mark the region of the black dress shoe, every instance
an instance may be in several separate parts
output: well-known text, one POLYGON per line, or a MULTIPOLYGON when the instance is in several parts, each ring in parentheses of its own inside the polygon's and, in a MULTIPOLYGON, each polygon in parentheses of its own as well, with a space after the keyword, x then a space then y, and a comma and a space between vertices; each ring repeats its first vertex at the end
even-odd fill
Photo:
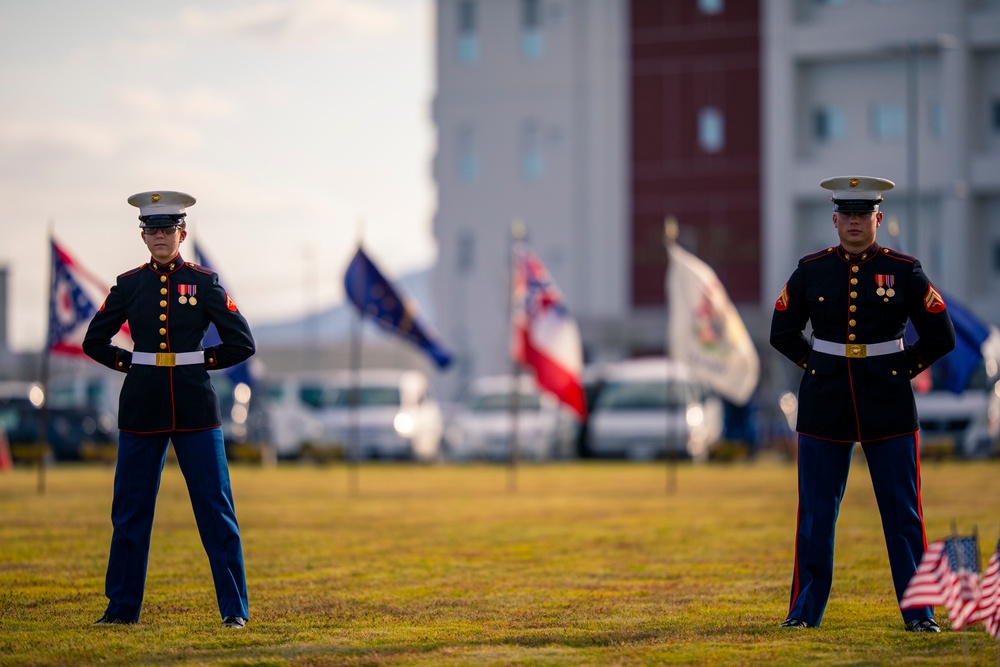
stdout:
POLYGON ((246 624, 246 619, 235 615, 231 615, 224 618, 222 624, 224 627, 235 628, 244 628, 246 624))
POLYGON ((92 625, 103 625, 107 624, 116 625, 122 625, 133 624, 135 621, 127 621, 111 615, 105 611, 105 614, 92 625))
POLYGON ((779 627, 786 628, 809 628, 814 627, 807 622, 803 621, 799 619, 792 618, 787 618, 779 627))
POLYGON ((929 632, 934 633, 941 632, 940 626, 935 621, 933 618, 925 618, 908 621, 905 625, 905 630, 911 632, 929 632))

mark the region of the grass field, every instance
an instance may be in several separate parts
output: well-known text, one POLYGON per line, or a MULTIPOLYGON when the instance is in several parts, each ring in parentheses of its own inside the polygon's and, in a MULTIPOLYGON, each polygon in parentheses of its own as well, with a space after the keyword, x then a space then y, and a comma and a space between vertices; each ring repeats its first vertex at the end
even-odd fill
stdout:
MULTIPOLYGON (((700 466, 678 465, 673 478, 665 464, 571 463, 520 467, 513 492, 505 466, 361 466, 355 490, 345 466, 232 467, 232 476, 243 537, 251 601, 251 621, 244 631, 221 628, 209 571, 179 470, 168 464, 160 492, 142 617, 136 626, 91 627, 104 610, 103 581, 110 535, 112 467, 58 467, 47 472, 45 494, 36 493, 36 474, 30 467, 0 474, 0 665, 629 665, 674 664, 865 665, 869 664, 998 665, 998 644, 977 625, 960 633, 949 630, 945 610, 938 609, 941 635, 906 634, 895 605, 879 519, 863 457, 858 452, 839 521, 834 589, 822 628, 803 631, 778 629, 787 608, 796 503, 795 466, 777 461, 700 466)), ((1000 461, 925 463, 923 497, 929 540, 979 526, 984 563, 1000 532, 1000 461)))

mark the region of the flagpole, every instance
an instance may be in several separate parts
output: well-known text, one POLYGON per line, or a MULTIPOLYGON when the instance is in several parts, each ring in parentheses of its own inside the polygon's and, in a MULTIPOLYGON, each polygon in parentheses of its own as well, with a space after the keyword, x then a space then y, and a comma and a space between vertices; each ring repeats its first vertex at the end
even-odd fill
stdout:
MULTIPOLYGON (((517 475, 520 455, 518 433, 521 365, 512 353, 512 378, 510 412, 511 432, 509 438, 510 457, 508 471, 508 491, 512 493, 517 491, 517 475)), ((514 247, 516 243, 523 242, 526 237, 526 227, 520 219, 516 219, 512 222, 511 231, 511 240, 508 264, 510 268, 508 311, 508 327, 510 335, 514 336, 513 317, 513 301, 515 274, 514 268, 515 252, 514 247)))
POLYGON ((50 220, 48 239, 50 252, 48 295, 49 293, 48 325, 46 329, 44 347, 42 351, 41 362, 40 382, 43 394, 43 401, 40 407, 39 416, 39 439, 37 493, 44 496, 46 488, 46 461, 49 449, 48 436, 49 404, 48 387, 50 376, 51 334, 51 328, 53 324, 51 320, 54 308, 54 302, 53 287, 55 283, 54 270, 55 265, 53 227, 50 220))
MULTIPOLYGON (((360 432, 360 373, 362 349, 362 313, 358 311, 352 321, 352 327, 350 351, 350 395, 351 413, 349 430, 350 434, 349 489, 350 495, 355 496, 359 494, 360 432)), ((362 248, 362 242, 364 230, 364 221, 362 217, 358 223, 358 249, 362 248)))
MULTIPOLYGON (((668 425, 664 453, 666 461, 666 485, 665 490, 667 495, 673 495, 677 489, 677 464, 676 457, 671 457, 667 449, 670 434, 668 425)), ((669 261, 669 248, 679 239, 679 225, 676 216, 670 215, 665 219, 664 228, 664 245, 668 252, 668 263, 669 261)), ((669 319, 669 295, 666 295, 665 304, 665 311, 669 319)), ((669 365, 670 354, 668 342, 668 369, 669 365)), ((669 392, 669 370, 668 370, 667 387, 669 392)), ((685 420, 686 418, 686 407, 685 409, 685 420)), ((669 264, 667 270, 669 271, 669 264)))

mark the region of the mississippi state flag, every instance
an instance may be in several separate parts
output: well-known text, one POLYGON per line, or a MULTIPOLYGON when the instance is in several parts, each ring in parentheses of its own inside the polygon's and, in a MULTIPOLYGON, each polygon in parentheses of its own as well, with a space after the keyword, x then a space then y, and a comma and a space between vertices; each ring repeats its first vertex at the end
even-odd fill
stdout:
POLYGON ((530 250, 525 242, 519 241, 513 245, 512 352, 514 360, 532 369, 539 385, 553 394, 583 419, 586 414, 586 405, 581 379, 583 356, 578 325, 565 307, 561 293, 542 263, 530 250))

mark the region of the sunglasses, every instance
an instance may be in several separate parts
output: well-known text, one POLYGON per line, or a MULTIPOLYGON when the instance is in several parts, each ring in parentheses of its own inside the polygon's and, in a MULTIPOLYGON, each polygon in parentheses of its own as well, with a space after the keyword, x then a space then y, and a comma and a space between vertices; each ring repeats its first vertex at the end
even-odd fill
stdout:
POLYGON ((175 234, 180 229, 179 225, 171 225, 173 226, 155 227, 151 227, 143 228, 143 234, 147 236, 154 236, 158 233, 163 233, 164 235, 171 236, 175 234))

